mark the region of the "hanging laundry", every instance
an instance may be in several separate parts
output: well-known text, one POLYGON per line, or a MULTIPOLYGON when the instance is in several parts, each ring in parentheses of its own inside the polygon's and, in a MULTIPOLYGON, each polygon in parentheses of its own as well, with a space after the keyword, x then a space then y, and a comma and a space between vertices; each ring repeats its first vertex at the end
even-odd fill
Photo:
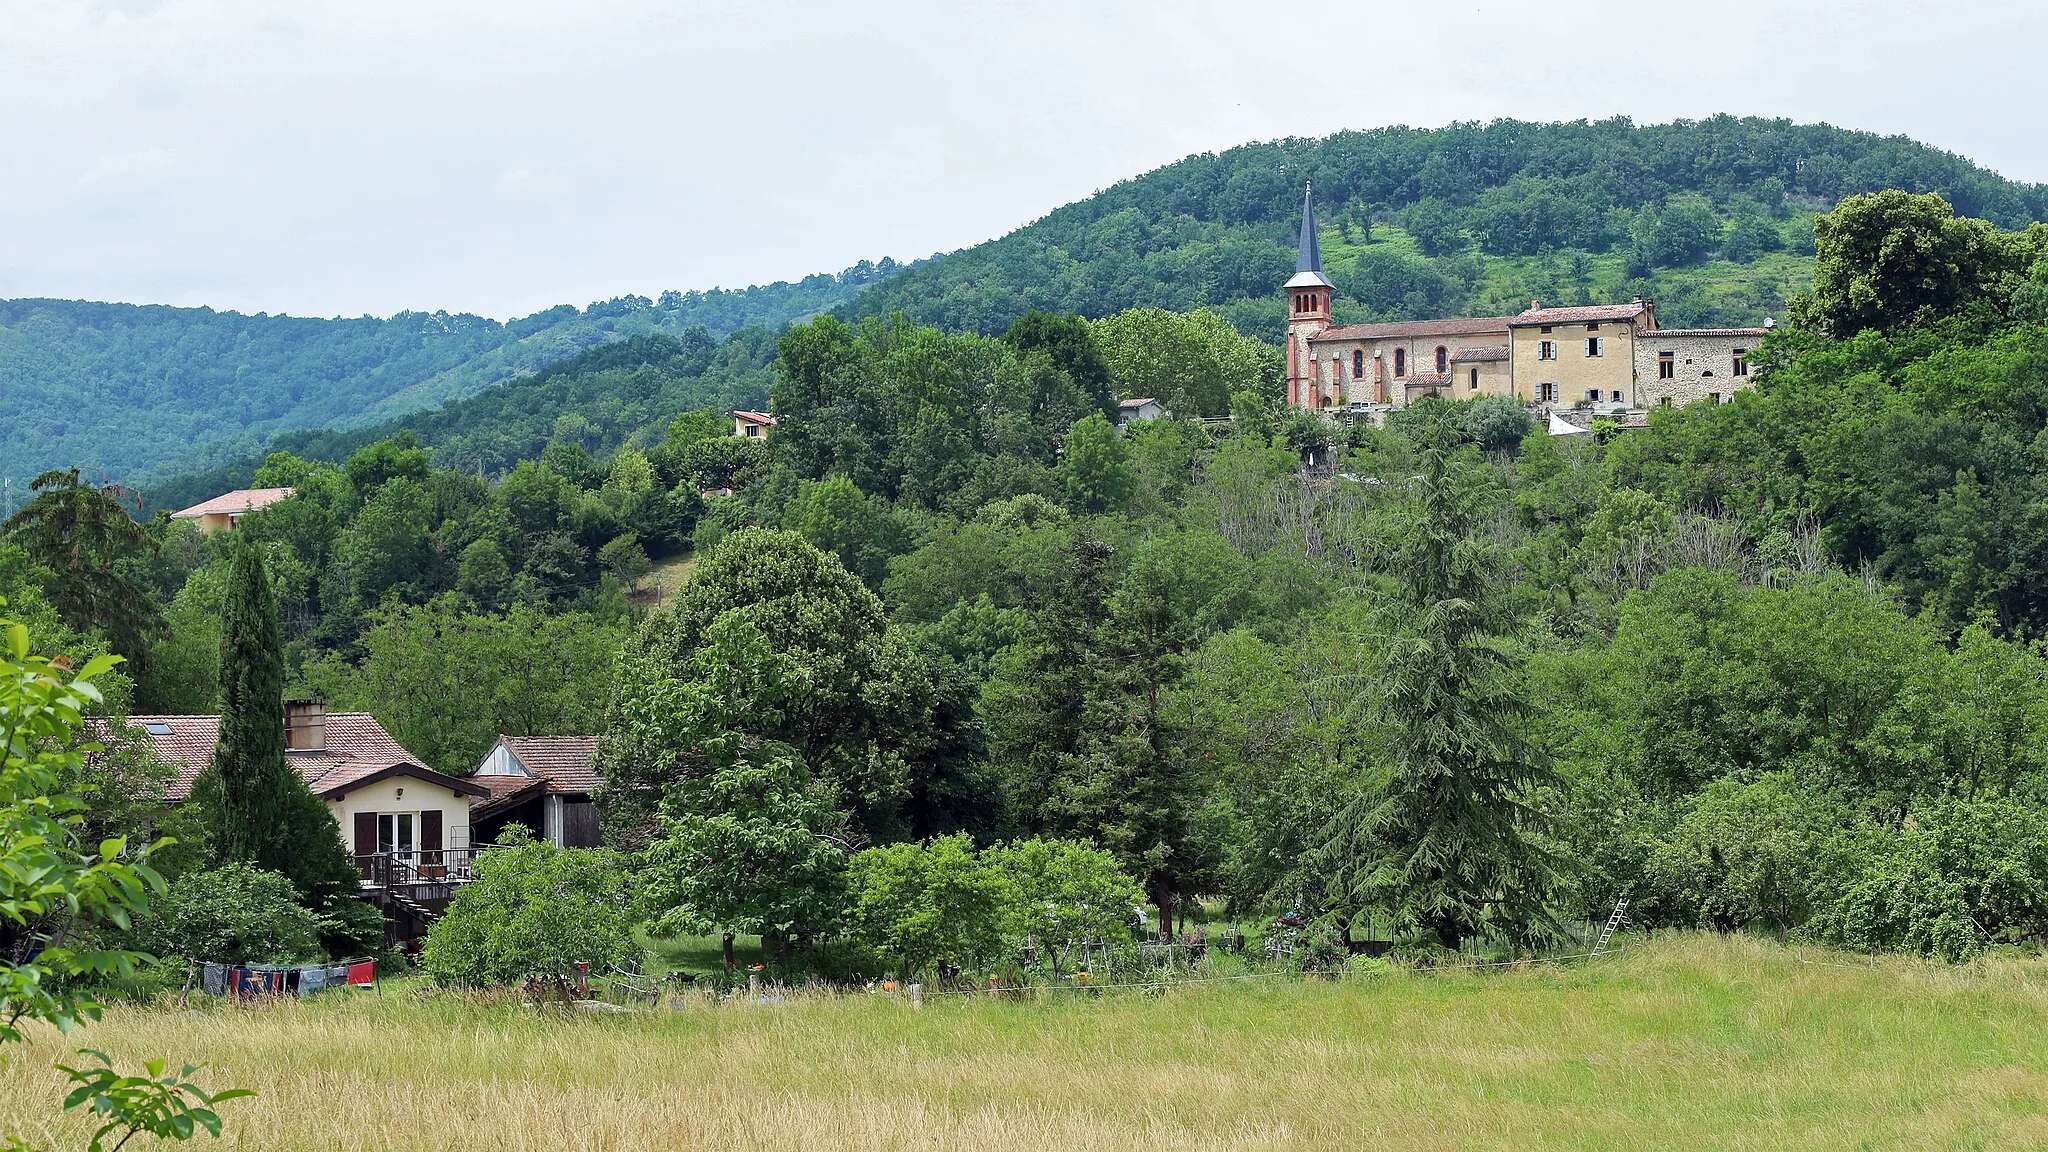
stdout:
POLYGON ((202 966, 201 983, 202 990, 206 995, 219 996, 226 994, 228 969, 225 965, 209 962, 202 966))
POLYGON ((374 961, 362 961, 348 965, 346 977, 347 983, 351 985, 368 985, 374 983, 374 961))
POLYGON ((299 995, 304 996, 318 992, 326 987, 328 970, 323 967, 309 967, 298 970, 297 990, 299 995))

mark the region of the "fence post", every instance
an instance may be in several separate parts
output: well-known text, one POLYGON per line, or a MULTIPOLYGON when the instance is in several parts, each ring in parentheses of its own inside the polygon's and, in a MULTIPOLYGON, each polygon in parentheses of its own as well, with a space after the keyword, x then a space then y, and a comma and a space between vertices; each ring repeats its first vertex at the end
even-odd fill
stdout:
POLYGON ((922 984, 914 983, 907 986, 913 1009, 922 1009, 922 984))

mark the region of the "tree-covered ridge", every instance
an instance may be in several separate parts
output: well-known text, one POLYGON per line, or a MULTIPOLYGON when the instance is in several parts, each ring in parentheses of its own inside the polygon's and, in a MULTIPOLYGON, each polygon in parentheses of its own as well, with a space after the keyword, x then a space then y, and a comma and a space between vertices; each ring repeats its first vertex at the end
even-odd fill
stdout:
POLYGON ((1623 117, 1596 123, 1533 124, 1506 120, 1431 130, 1398 127, 1261 143, 1185 159, 1066 206, 1003 238, 938 258, 841 306, 846 316, 903 311, 913 319, 953 329, 996 332, 1033 307, 1102 316, 1133 307, 1217 308, 1249 333, 1276 340, 1283 318, 1276 288, 1292 272, 1292 235, 1304 180, 1312 179, 1323 213, 1325 266, 1337 284, 1340 322, 1519 309, 1534 295, 1557 301, 1642 294, 1656 299, 1668 324, 1751 323, 1776 314, 1812 274, 1810 258, 1772 254, 1809 251, 1811 212, 1850 194, 1888 188, 1941 193, 1963 214, 2011 227, 2048 216, 2048 187, 2010 182, 1964 159, 1907 139, 1779 120, 1723 117, 1639 127, 1623 117))
POLYGON ((610 341, 654 333, 680 337, 695 328, 720 338, 753 324, 773 329, 828 309, 897 270, 892 260, 738 291, 665 292, 656 300, 630 295, 580 308, 567 304, 505 323, 467 314, 407 312, 388 318, 323 319, 170 307, 37 299, 0 301, 0 428, 0 475, 27 477, 56 466, 78 466, 88 475, 128 480, 257 453, 270 434, 298 428, 357 428, 468 396, 610 341))
MULTIPOLYGON (((503 475, 521 460, 535 459, 556 438, 593 453, 607 453, 632 441, 644 447, 675 413, 708 406, 723 409, 766 406, 776 342, 774 335, 759 327, 741 330, 721 342, 699 327, 675 336, 659 333, 614 340, 442 407, 347 430, 320 428, 283 432, 269 439, 269 450, 286 451, 308 459, 339 463, 364 447, 407 429, 428 446, 436 463, 486 475, 503 475)), ((175 476, 145 490, 146 509, 176 509, 249 484, 262 458, 253 453, 213 468, 175 476)))

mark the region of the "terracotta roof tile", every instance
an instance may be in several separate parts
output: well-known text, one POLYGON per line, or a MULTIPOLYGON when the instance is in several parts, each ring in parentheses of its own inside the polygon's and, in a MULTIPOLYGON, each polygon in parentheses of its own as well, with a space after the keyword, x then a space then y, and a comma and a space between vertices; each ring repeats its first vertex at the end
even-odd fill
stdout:
POLYGON ((1642 338, 1651 339, 1665 337, 1690 337, 1739 336, 1760 338, 1768 333, 1770 329, 1759 327, 1747 328, 1652 329, 1641 333, 1642 338))
POLYGON ((262 510, 293 495, 295 489, 284 487, 280 488, 249 489, 232 491, 173 513, 173 519, 188 519, 214 514, 227 514, 238 515, 262 510))
POLYGON ((734 416, 745 423, 773 426, 777 424, 777 420, 770 414, 761 412, 745 410, 734 410, 734 416))
POLYGON ((598 740, 596 736, 509 737, 501 735, 500 740, 524 767, 549 781, 553 792, 589 793, 598 789, 601 779, 594 766, 595 752, 598 740))
POLYGON ((1379 339, 1505 333, 1510 325, 1507 317, 1477 317, 1395 322, 1337 326, 1326 329, 1312 338, 1310 343, 1333 340, 1379 339))
MULTIPOLYGON (((422 761, 399 745, 369 713, 327 713, 324 718, 325 750, 317 752, 294 751, 287 754, 287 760, 317 794, 327 794, 395 766, 409 766, 428 771, 422 761)), ((129 723, 147 733, 159 758, 175 766, 178 772, 166 794, 166 800, 179 801, 189 796, 192 783, 211 760, 218 739, 219 717, 210 715, 138 715, 127 718, 129 723)))

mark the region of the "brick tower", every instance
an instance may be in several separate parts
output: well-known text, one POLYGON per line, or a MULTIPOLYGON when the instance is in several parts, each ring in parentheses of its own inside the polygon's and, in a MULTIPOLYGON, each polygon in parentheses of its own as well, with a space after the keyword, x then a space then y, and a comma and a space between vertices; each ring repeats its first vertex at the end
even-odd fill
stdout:
POLYGON ((1296 274, 1284 285, 1289 304, 1286 361, 1287 400, 1290 406, 1315 409, 1336 402, 1335 388, 1325 386, 1311 352, 1310 339, 1330 326, 1333 285, 1322 273, 1311 186, 1305 186, 1303 213, 1296 274))

